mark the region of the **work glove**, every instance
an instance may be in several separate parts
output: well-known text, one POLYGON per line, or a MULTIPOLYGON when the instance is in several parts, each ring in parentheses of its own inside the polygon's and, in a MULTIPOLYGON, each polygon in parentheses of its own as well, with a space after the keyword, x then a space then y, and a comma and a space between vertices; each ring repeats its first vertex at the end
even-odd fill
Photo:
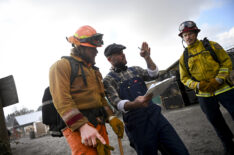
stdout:
POLYGON ((101 141, 97 139, 97 146, 96 147, 98 155, 111 155, 110 151, 113 151, 114 149, 115 148, 107 144, 105 144, 105 145, 101 143, 101 141))
POLYGON ((198 88, 200 91, 207 92, 208 87, 209 83, 208 81, 200 81, 199 84, 199 88, 198 88))
POLYGON ((205 81, 201 81, 199 84, 199 90, 206 92, 208 92, 212 93, 219 89, 219 88, 222 83, 223 82, 218 82, 218 79, 217 81, 214 77, 213 79, 210 79, 209 82, 205 81))
POLYGON ((116 134, 118 137, 119 138, 123 138, 124 130, 124 125, 122 121, 120 120, 115 116, 110 116, 109 121, 109 123, 113 130, 116 134))
POLYGON ((209 88, 211 89, 208 89, 208 92, 214 92, 219 89, 220 85, 224 82, 222 81, 223 82, 220 81, 220 82, 217 80, 222 80, 223 79, 219 79, 213 78, 214 79, 210 79, 209 82, 209 88))

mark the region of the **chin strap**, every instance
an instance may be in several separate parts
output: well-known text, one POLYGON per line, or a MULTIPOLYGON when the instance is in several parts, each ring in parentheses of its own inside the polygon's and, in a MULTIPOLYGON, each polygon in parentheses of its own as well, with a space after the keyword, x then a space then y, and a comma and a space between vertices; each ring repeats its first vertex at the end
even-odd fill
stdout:
POLYGON ((184 41, 182 38, 182 44, 184 48, 186 48, 183 43, 184 41))

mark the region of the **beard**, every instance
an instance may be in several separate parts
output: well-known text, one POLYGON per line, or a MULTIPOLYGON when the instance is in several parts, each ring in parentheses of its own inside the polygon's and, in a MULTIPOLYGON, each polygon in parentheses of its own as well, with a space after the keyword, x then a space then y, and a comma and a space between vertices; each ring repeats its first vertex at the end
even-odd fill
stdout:
POLYGON ((84 54, 80 54, 80 56, 85 62, 86 60, 86 63, 94 65, 95 63, 95 57, 90 57, 84 54))
POLYGON ((120 63, 117 63, 113 66, 116 68, 122 68, 126 66, 126 64, 122 62, 118 62, 120 63))
POLYGON ((114 71, 117 72, 126 71, 128 67, 127 68, 126 63, 120 62, 122 63, 118 63, 114 65, 114 71))
POLYGON ((84 49, 79 47, 77 47, 72 50, 72 51, 74 54, 75 55, 79 57, 85 61, 86 63, 94 65, 96 64, 95 60, 95 56, 88 55, 86 54, 84 49))

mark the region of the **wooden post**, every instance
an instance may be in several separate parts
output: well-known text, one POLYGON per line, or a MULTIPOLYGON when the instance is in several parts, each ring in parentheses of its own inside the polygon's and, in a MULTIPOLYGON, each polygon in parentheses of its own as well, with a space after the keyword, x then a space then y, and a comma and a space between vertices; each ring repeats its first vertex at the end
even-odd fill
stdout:
POLYGON ((11 154, 11 152, 9 140, 8 133, 6 128, 5 121, 4 113, 2 104, 1 97, 0 98, 0 152, 4 154, 11 154))
POLYGON ((118 138, 119 149, 120 151, 120 155, 124 155, 123 150, 122 142, 120 138, 118 138))
POLYGON ((12 75, 9 76, 1 79, 0 80, 0 153, 3 154, 9 155, 11 154, 11 150, 10 145, 8 134, 6 127, 4 113, 3 108, 10 105, 17 103, 18 103, 18 97, 15 84, 14 79, 12 75))

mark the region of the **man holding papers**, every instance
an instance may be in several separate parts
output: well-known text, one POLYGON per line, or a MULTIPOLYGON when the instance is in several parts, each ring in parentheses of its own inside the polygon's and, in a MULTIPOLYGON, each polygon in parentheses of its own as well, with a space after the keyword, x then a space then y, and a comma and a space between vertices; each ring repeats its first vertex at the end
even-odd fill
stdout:
POLYGON ((162 154, 187 155, 188 151, 180 138, 174 129, 164 116, 161 113, 161 108, 157 105, 152 102, 152 95, 145 95, 147 88, 144 81, 148 81, 156 79, 158 75, 158 68, 152 60, 150 56, 150 49, 147 43, 143 41, 140 54, 145 60, 148 68, 147 70, 137 66, 129 67, 126 66, 127 62, 123 51, 126 47, 122 45, 118 44, 112 44, 107 46, 104 53, 110 63, 111 63, 112 67, 110 71, 104 79, 104 86, 106 90, 106 94, 108 99, 113 106, 118 110, 122 112, 125 125, 125 130, 130 142, 130 144, 136 151, 138 155, 156 155, 159 149, 162 154))

